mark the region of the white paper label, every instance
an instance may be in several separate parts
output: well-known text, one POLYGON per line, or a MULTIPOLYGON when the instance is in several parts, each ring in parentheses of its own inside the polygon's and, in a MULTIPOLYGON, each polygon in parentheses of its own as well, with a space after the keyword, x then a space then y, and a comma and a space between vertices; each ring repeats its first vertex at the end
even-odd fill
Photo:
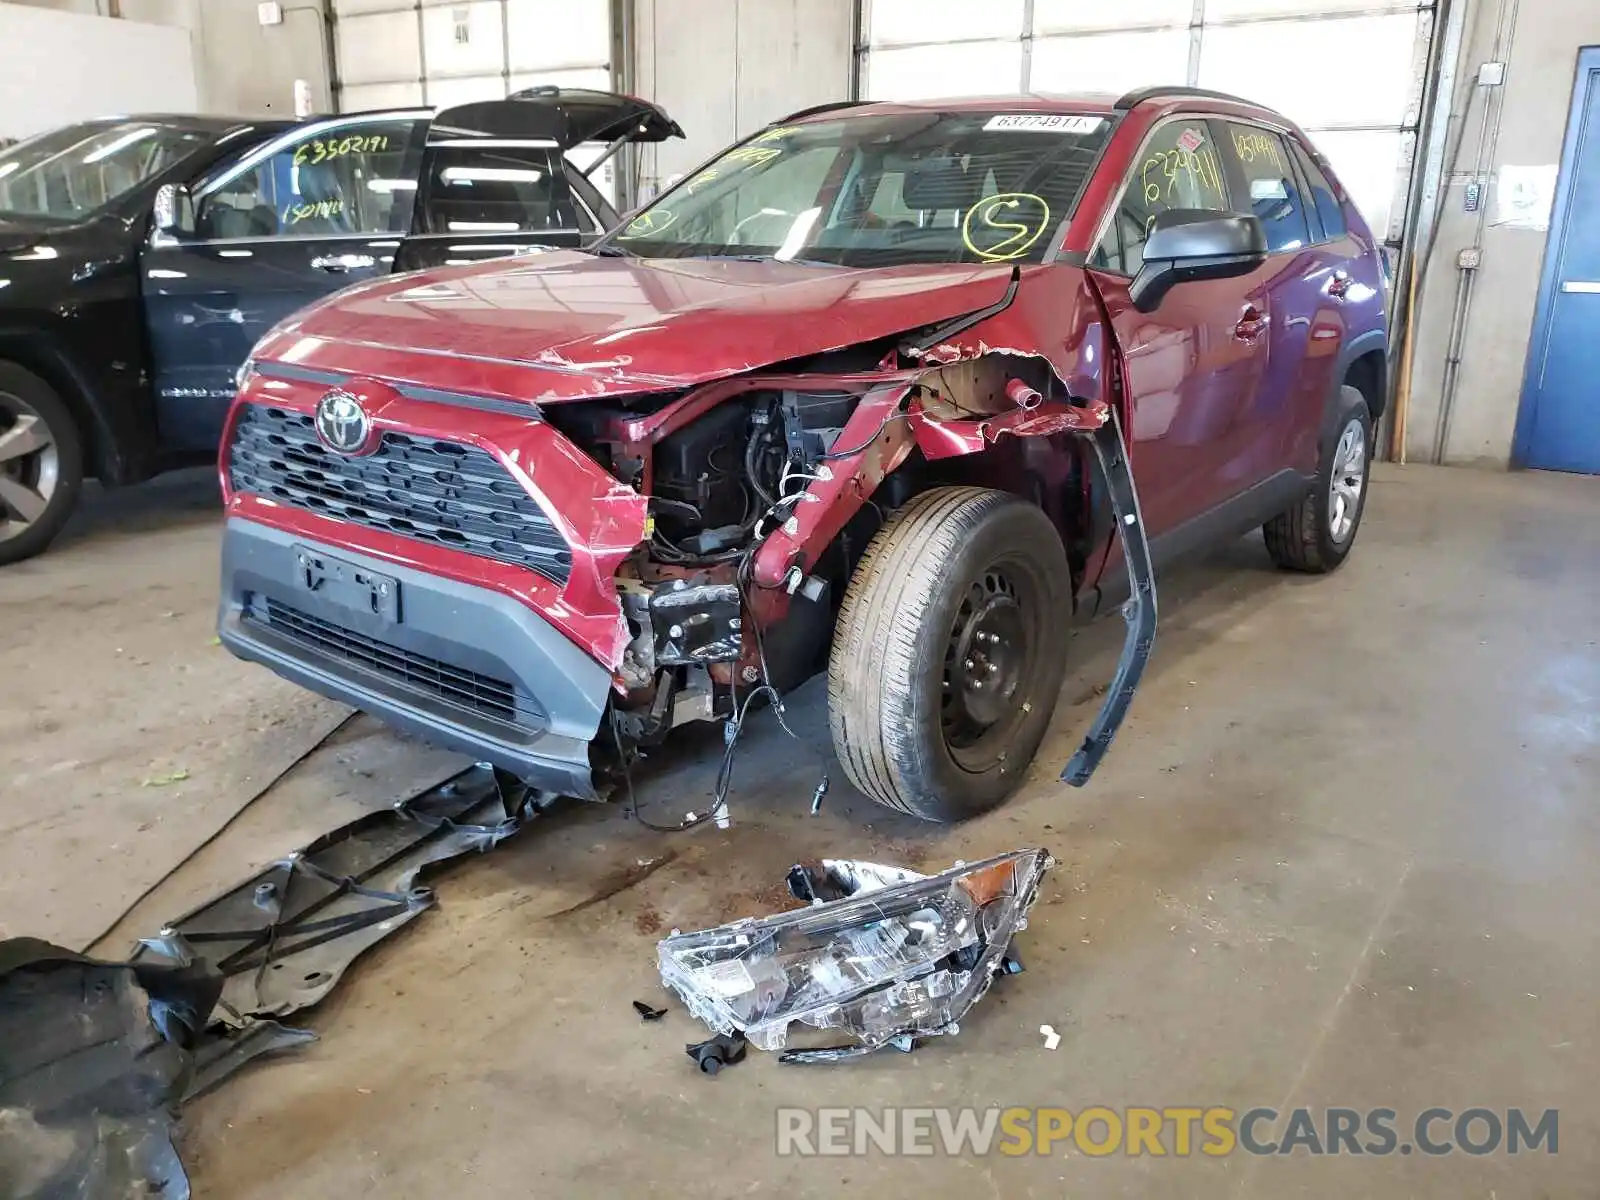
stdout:
POLYGON ((1035 113, 1000 115, 992 116, 984 127, 985 131, 1035 131, 1081 135, 1096 132, 1104 123, 1104 118, 1096 116, 1063 114, 1035 113))

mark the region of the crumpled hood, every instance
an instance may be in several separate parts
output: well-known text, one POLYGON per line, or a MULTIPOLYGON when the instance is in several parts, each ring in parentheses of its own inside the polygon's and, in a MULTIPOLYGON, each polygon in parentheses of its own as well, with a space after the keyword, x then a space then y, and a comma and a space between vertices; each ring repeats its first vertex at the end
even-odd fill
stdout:
POLYGON ((546 403, 655 389, 682 387, 938 322, 991 304, 1005 294, 1011 267, 995 265, 917 265, 867 270, 762 261, 604 258, 572 251, 390 277, 349 288, 299 314, 264 338, 253 354, 257 361, 473 394, 546 403))

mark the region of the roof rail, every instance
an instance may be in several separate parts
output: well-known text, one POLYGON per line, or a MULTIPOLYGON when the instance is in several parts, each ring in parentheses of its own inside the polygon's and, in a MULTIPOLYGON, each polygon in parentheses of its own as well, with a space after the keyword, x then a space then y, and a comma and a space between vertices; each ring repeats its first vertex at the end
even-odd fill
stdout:
POLYGON ((791 113, 784 117, 770 123, 770 125, 780 125, 784 123, 835 110, 860 106, 867 102, 856 100, 843 100, 824 103, 802 109, 791 113))
POLYGON ((1220 100, 1249 105, 1256 108, 1260 106, 1237 95, 1207 89, 1183 86, 1149 86, 1128 92, 1120 97, 1114 104, 1115 111, 1127 111, 1146 101, 1161 98, 1190 98, 1220 100))

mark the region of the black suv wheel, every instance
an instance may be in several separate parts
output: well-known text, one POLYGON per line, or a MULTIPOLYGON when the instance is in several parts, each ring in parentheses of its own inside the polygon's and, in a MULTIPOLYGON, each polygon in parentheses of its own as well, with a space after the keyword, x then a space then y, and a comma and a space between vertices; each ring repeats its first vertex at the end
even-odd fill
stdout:
POLYGON ((62 529, 73 509, 82 484, 82 450, 77 428, 66 405, 42 379, 15 364, 0 362, 0 565, 19 561, 42 552, 62 529))

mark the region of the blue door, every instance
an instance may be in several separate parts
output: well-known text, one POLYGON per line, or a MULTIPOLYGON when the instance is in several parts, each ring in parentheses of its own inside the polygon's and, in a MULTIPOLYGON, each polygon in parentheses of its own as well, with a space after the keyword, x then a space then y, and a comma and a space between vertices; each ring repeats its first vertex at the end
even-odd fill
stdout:
POLYGON ((141 255, 141 283, 153 370, 158 422, 164 446, 177 452, 214 451, 235 389, 235 374, 256 342, 280 321, 330 292, 388 272, 410 222, 427 112, 409 110, 329 119, 296 127, 234 161, 221 164, 193 185, 193 229, 180 237, 152 235, 141 255))
POLYGON ((1600 296, 1600 49, 1582 50, 1564 150, 1517 429, 1515 462, 1530 467, 1600 475, 1600 296))

